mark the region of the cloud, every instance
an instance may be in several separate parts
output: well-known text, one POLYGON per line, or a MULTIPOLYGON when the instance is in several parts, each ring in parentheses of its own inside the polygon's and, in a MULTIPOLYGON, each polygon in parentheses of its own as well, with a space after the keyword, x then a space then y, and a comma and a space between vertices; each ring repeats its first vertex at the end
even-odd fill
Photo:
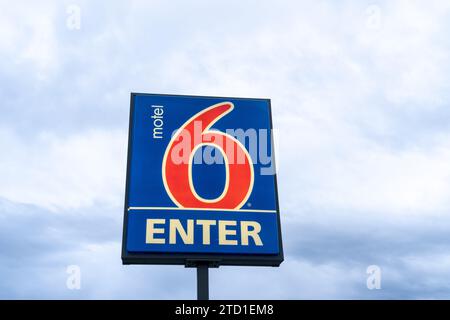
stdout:
MULTIPOLYGON (((306 130, 294 138, 281 140, 280 152, 287 151, 282 156, 280 167, 280 176, 288 187, 301 191, 293 194, 284 189, 284 183, 279 184, 283 190, 282 195, 293 196, 292 205, 287 204, 286 209, 293 210, 298 203, 323 208, 361 210, 373 214, 408 214, 412 212, 430 213, 446 211, 448 207, 447 195, 450 185, 449 145, 444 137, 427 138, 429 145, 418 145, 403 149, 387 147, 379 143, 355 136, 343 136, 326 132, 317 132, 317 128, 306 127, 306 130), (296 153, 299 149, 304 152, 296 159, 296 153), (294 146, 294 150, 289 149, 289 145, 294 146), (293 177, 292 172, 298 173, 293 177), (313 136, 314 140, 309 139, 313 136)), ((287 129, 279 133, 287 137, 294 137, 294 131, 287 129)))
POLYGON ((78 1, 81 11, 81 29, 76 31, 66 28, 68 2, 46 1, 35 4, 16 2, 0 9, 0 213, 1 225, 0 290, 3 298, 194 298, 195 271, 178 267, 121 266, 120 248, 129 100, 131 91, 271 98, 278 139, 279 186, 286 260, 280 268, 222 268, 210 271, 213 298, 444 298, 447 291, 448 240, 450 151, 448 122, 449 110, 449 4, 443 1, 390 1, 366 2, 263 1, 191 2, 135 1, 122 5, 78 1), (83 276, 80 292, 66 289, 66 267, 71 264, 80 265, 83 276), (373 263, 382 268, 382 290, 371 291, 366 288, 366 268, 373 263))
POLYGON ((60 136, 50 132, 43 132, 34 137, 23 138, 8 130, 0 130, 2 137, 0 148, 5 151, 0 159, 0 169, 2 180, 0 187, 0 195, 12 201, 33 204, 55 210, 94 206, 100 203, 105 203, 113 206, 122 204, 123 187, 125 179, 126 157, 126 135, 123 131, 113 130, 106 131, 98 130, 92 130, 72 135, 60 136))
POLYGON ((102 207, 98 209, 91 208, 74 211, 54 212, 31 205, 20 204, 0 199, 0 246, 2 250, 0 257, 0 270, 4 276, 0 284, 0 297, 6 299, 14 298, 35 299, 80 299, 93 299, 166 298, 194 298, 195 274, 194 270, 180 267, 155 266, 151 268, 140 266, 122 266, 120 258, 121 248, 122 212, 121 208, 102 207), (66 284, 69 275, 66 268, 71 265, 78 265, 81 271, 81 290, 69 290, 66 284), (101 211, 108 211, 107 215, 101 211), (160 290, 166 286, 166 290, 160 290))

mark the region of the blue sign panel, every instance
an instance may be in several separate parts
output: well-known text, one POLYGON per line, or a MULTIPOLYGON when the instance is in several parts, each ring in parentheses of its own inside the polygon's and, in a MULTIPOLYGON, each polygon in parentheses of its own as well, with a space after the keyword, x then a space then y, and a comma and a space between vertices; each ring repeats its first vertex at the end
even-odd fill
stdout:
POLYGON ((278 266, 283 260, 273 147, 270 100, 262 99, 161 95, 132 93, 131 100, 125 214, 122 259, 125 264, 137 263, 150 264, 186 264, 190 261, 214 261, 218 264, 239 265, 267 265, 278 266))

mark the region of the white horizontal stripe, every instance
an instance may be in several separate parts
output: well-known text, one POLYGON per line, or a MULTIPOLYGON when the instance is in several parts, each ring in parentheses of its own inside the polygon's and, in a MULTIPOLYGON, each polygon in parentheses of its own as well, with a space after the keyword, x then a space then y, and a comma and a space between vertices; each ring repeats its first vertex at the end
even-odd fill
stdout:
POLYGON ((189 208, 169 207, 130 207, 129 206, 128 211, 133 210, 191 210, 212 211, 221 211, 242 212, 252 212, 271 213, 275 213, 278 211, 274 210, 262 210, 254 209, 256 210, 250 209, 228 209, 208 208, 189 208))

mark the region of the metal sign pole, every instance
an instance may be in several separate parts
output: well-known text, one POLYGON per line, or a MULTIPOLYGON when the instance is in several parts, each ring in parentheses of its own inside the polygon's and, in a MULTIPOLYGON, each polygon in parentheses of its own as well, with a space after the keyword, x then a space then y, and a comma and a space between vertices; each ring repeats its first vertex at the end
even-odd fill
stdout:
POLYGON ((207 263, 203 264, 198 264, 197 267, 197 299, 200 300, 209 300, 209 274, 208 276, 209 271, 209 267, 207 263))

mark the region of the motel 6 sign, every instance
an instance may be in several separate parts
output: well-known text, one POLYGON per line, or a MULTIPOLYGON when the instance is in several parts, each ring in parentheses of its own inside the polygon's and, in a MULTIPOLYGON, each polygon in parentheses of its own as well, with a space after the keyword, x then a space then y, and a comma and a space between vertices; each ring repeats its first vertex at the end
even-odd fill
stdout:
POLYGON ((211 266, 228 265, 248 265, 277 266, 283 261, 283 257, 273 145, 270 99, 231 98, 131 93, 131 101, 122 257, 123 264, 178 264, 191 265, 197 262, 208 262, 211 266))

